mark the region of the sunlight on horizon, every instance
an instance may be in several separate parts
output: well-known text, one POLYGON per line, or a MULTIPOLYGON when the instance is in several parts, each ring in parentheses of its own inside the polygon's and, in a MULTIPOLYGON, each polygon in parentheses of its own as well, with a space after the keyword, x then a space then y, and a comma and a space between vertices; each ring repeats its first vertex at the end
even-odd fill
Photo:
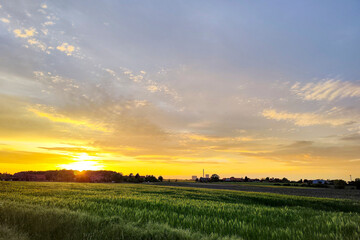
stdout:
POLYGON ((80 155, 74 157, 75 162, 68 164, 61 164, 57 166, 63 169, 83 171, 86 170, 100 170, 105 166, 99 165, 99 162, 95 161, 97 158, 89 155, 85 153, 81 153, 80 155))

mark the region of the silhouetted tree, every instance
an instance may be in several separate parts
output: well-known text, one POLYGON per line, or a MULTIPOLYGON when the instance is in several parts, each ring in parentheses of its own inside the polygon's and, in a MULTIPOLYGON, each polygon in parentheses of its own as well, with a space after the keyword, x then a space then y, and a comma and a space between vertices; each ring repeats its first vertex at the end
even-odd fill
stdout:
POLYGON ((151 175, 148 175, 145 177, 145 181, 148 182, 157 182, 158 180, 155 176, 151 175))
POLYGON ((114 173, 112 176, 112 181, 116 182, 117 183, 123 182, 124 178, 123 180, 123 175, 120 173, 114 173))
POLYGON ((138 183, 143 181, 142 180, 138 172, 135 176, 135 181, 133 181, 138 183))
POLYGON ((90 177, 87 171, 82 171, 84 172, 78 172, 78 173, 75 178, 76 181, 79 182, 90 182, 90 177))
POLYGON ((163 181, 163 177, 161 176, 159 176, 158 179, 161 183, 163 181))
POLYGON ((69 182, 74 181, 75 177, 74 171, 70 170, 60 170, 57 172, 56 181, 67 182, 69 182))
POLYGON ((346 182, 344 180, 338 179, 340 180, 334 180, 334 185, 336 189, 344 189, 346 185, 346 182))
POLYGON ((214 174, 210 177, 210 181, 213 182, 218 182, 220 178, 219 175, 215 174, 214 174))
POLYGON ((360 178, 356 178, 355 181, 355 185, 357 189, 360 189, 360 178))
POLYGON ((282 180, 283 183, 286 183, 290 182, 285 176, 282 180))

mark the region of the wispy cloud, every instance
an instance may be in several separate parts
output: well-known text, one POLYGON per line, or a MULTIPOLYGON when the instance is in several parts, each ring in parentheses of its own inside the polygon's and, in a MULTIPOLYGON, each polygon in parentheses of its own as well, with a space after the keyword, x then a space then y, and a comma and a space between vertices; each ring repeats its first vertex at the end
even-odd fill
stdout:
POLYGON ((46 22, 42 25, 49 26, 56 24, 52 21, 48 21, 46 22))
POLYGON ((10 23, 10 20, 6 18, 0 18, 0 21, 4 23, 10 23))
POLYGON ((303 87, 301 83, 297 83, 292 86, 291 89, 295 94, 301 97, 306 100, 324 100, 331 101, 339 99, 355 97, 360 97, 360 85, 350 82, 332 79, 328 79, 315 83, 307 83, 303 87))
POLYGON ((350 145, 342 145, 338 144, 332 145, 333 144, 327 145, 318 144, 311 141, 297 141, 290 144, 278 146, 273 148, 272 151, 255 153, 243 153, 243 155, 251 156, 266 159, 271 159, 275 161, 285 162, 285 163, 290 165, 311 166, 318 166, 324 168, 330 167, 335 165, 341 168, 347 165, 348 168, 350 166, 355 167, 350 163, 357 160, 360 152, 360 148, 358 146, 350 145))
POLYGON ((349 124, 354 123, 354 120, 346 117, 336 116, 335 111, 333 110, 327 112, 319 113, 296 113, 284 111, 280 111, 273 109, 266 109, 262 111, 262 115, 268 119, 273 119, 278 121, 282 121, 282 120, 294 123, 295 125, 302 126, 324 125, 328 125, 337 126, 349 124))
POLYGON ((350 141, 359 141, 360 143, 360 133, 356 133, 348 135, 342 137, 341 140, 350 141))
POLYGON ((67 54, 69 56, 71 56, 74 51, 75 51, 75 47, 74 46, 67 43, 62 43, 62 44, 56 47, 56 49, 67 54))
POLYGON ((27 41, 30 45, 34 45, 39 48, 43 51, 45 51, 47 48, 45 44, 38 40, 33 38, 29 39, 27 41))
POLYGON ((16 37, 24 38, 28 38, 34 36, 36 33, 36 29, 34 28, 30 28, 28 29, 14 29, 13 32, 14 33, 16 37))
MULTIPOLYGON (((109 132, 110 130, 99 124, 92 123, 90 120, 84 119, 81 120, 77 119, 73 119, 63 115, 55 112, 55 110, 51 108, 50 111, 43 111, 43 110, 31 107, 27 110, 34 113, 38 116, 46 118, 50 120, 50 121, 64 123, 72 125, 80 126, 88 128, 94 130, 104 132, 109 132)), ((46 108, 45 106, 37 106, 39 107, 46 108)))

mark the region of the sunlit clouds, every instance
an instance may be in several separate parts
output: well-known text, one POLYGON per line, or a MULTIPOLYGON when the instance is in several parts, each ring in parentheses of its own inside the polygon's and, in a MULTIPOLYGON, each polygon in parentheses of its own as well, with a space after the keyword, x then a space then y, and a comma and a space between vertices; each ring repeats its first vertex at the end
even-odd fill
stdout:
POLYGON ((10 23, 10 20, 6 18, 0 18, 0 21, 4 23, 10 23))
POLYGON ((70 45, 67 43, 62 43, 61 45, 56 47, 56 49, 67 54, 69 56, 71 56, 72 52, 74 52, 75 48, 74 46, 70 45))
POLYGON ((308 83, 303 86, 299 83, 294 84, 291 89, 298 95, 302 97, 306 100, 324 100, 331 101, 339 99, 348 98, 360 97, 360 83, 353 83, 345 81, 330 79, 326 80, 323 80, 316 83, 308 83))
POLYGON ((76 1, 0 1, 0 130, 0 172, 8 171, 61 169, 88 170, 108 169, 128 173, 152 174, 186 179, 193 175, 199 175, 204 167, 210 173, 226 176, 309 178, 345 178, 350 174, 359 174, 360 139, 359 30, 358 2, 339 5, 334 2, 306 3, 300 6, 288 3, 275 7, 269 3, 235 3, 197 2, 187 5, 177 1, 164 1, 152 4, 132 2, 128 3, 113 1, 83 3, 76 1), (346 20, 338 12, 338 8, 348 12, 346 20), (286 23, 281 17, 284 12, 289 14, 286 23), (308 18, 304 21, 305 12, 308 18))
POLYGON ((34 36, 36 34, 36 30, 34 28, 30 28, 28 29, 17 29, 13 30, 14 33, 16 37, 24 38, 28 38, 34 36))
POLYGON ((342 114, 336 114, 336 108, 329 111, 321 113, 294 113, 282 111, 278 111, 273 109, 266 109, 262 112, 263 116, 269 119, 279 120, 283 120, 292 122, 296 125, 301 126, 324 125, 338 126, 343 125, 350 125, 356 123, 356 117, 351 118, 347 118, 342 114))

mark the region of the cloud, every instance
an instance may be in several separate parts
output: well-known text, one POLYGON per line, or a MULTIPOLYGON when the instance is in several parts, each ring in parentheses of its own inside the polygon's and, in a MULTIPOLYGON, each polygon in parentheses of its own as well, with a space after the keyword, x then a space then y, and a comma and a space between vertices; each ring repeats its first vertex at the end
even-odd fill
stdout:
MULTIPOLYGON (((84 119, 73 119, 58 113, 52 108, 50 108, 50 111, 46 111, 42 110, 31 107, 27 110, 34 113, 38 116, 46 118, 52 121, 53 122, 57 122, 64 123, 77 126, 85 127, 94 130, 104 132, 109 132, 110 130, 99 124, 92 123, 90 120, 84 119)), ((46 108, 45 106, 41 106, 37 105, 42 108, 46 108)))
POLYGON ((41 32, 46 36, 48 33, 48 29, 41 29, 41 32))
POLYGON ((42 7, 40 8, 47 9, 47 5, 45 3, 40 6, 42 7))
POLYGON ((71 56, 75 49, 75 47, 74 46, 67 43, 62 43, 62 44, 56 47, 56 49, 62 52, 64 52, 69 56, 71 56))
POLYGON ((10 23, 10 20, 6 18, 0 18, 0 21, 4 23, 10 23))
POLYGON ((360 141, 360 135, 359 133, 356 133, 348 135, 342 137, 341 140, 350 141, 360 141))
POLYGON ((57 139, 63 139, 63 137, 67 135, 66 133, 67 131, 71 132, 75 129, 67 128, 63 126, 57 126, 53 123, 47 119, 38 116, 32 112, 28 111, 29 106, 31 106, 30 102, 16 97, 12 97, 0 94, 0 139, 18 139, 24 140, 29 139, 29 141, 36 141, 39 139, 48 139, 52 138, 57 139))
POLYGON ((35 35, 36 33, 36 29, 34 28, 31 28, 27 29, 17 29, 13 30, 13 34, 14 33, 16 37, 25 38, 31 37, 35 35))
POLYGON ((257 157, 264 159, 266 159, 283 162, 289 165, 310 166, 310 167, 333 168, 336 166, 338 166, 340 170, 341 167, 349 168, 350 166, 355 167, 351 162, 358 158, 360 152, 360 148, 356 145, 332 144, 326 144, 316 143, 312 141, 297 141, 287 145, 281 145, 277 147, 274 146, 272 150, 267 152, 249 153, 243 153, 243 155, 257 157))
POLYGON ((62 141, 65 137, 68 141, 75 140, 83 140, 88 141, 91 136, 96 136, 107 131, 106 130, 101 123, 96 123, 87 119, 84 117, 77 117, 75 120, 74 117, 68 116, 58 113, 53 109, 40 105, 31 103, 31 99, 21 99, 16 97, 12 97, 0 94, 0 139, 16 139, 24 141, 28 140, 34 142, 40 139, 55 139, 55 141, 62 141))
POLYGON ((49 26, 56 24, 55 23, 51 21, 48 21, 46 22, 42 25, 49 26))
POLYGON ((45 44, 36 39, 32 38, 30 39, 28 39, 27 42, 31 45, 33 45, 39 48, 43 51, 45 51, 47 47, 46 46, 45 44))
POLYGON ((294 84, 291 88, 292 92, 306 100, 314 100, 321 101, 319 100, 333 101, 339 99, 347 98, 360 97, 360 84, 355 84, 351 82, 331 79, 327 79, 316 83, 308 83, 303 86, 299 83, 294 84))
POLYGON ((60 154, 50 154, 34 152, 20 151, 8 151, 0 150, 0 163, 21 164, 31 164, 35 161, 38 163, 63 163, 63 161, 68 162, 72 159, 68 157, 60 154))
POLYGON ((159 88, 158 87, 154 85, 149 85, 151 86, 147 86, 147 90, 148 90, 153 93, 159 91, 159 88))
POLYGON ((40 149, 44 149, 49 151, 53 151, 65 153, 85 153, 89 155, 90 156, 94 156, 99 154, 101 150, 87 147, 37 147, 40 149))
MULTIPOLYGON (((126 76, 135 83, 142 85, 146 90, 152 93, 162 93, 165 95, 171 96, 174 100, 178 101, 182 100, 178 93, 173 89, 172 89, 166 85, 150 79, 147 79, 145 76, 147 73, 141 69, 140 74, 134 74, 133 71, 129 70, 130 69, 121 68, 123 72, 124 75, 126 76)), ((105 68, 104 70, 107 71, 105 68)), ((108 71, 110 74, 111 72, 108 71)))
POLYGON ((116 77, 116 75, 115 71, 112 70, 108 68, 104 68, 103 70, 104 70, 114 77, 116 77))
POLYGON ((273 119, 279 121, 286 121, 294 123, 295 125, 302 126, 325 125, 338 126, 350 124, 354 123, 353 119, 343 117, 339 117, 335 116, 334 112, 330 111, 321 114, 315 113, 294 113, 283 111, 278 111, 274 109, 266 109, 262 111, 262 115, 268 119, 273 119))

